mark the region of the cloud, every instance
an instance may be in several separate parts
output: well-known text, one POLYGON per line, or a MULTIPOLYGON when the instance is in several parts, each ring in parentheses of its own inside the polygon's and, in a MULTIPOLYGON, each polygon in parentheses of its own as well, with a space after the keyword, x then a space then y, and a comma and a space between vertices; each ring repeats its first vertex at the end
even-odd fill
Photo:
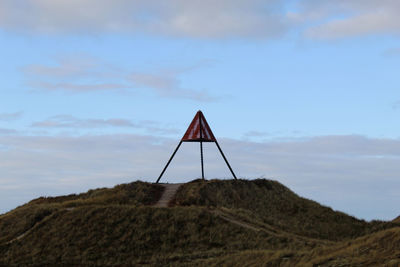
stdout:
POLYGON ((152 121, 142 121, 136 123, 130 120, 118 118, 102 119, 80 119, 70 115, 57 115, 42 121, 35 122, 30 126, 38 128, 45 128, 49 129, 54 128, 62 128, 85 129, 101 128, 116 127, 126 127, 131 128, 142 129, 149 133, 158 134, 176 134, 179 130, 169 127, 164 127, 160 126, 160 123, 152 121))
POLYGON ((33 82, 29 84, 34 87, 38 87, 43 89, 52 90, 58 90, 74 92, 78 92, 99 91, 105 91, 121 89, 125 89, 127 86, 121 84, 105 83, 82 84, 77 84, 66 82, 55 83, 45 82, 41 82, 33 83, 33 82))
POLYGON ((89 128, 110 127, 108 126, 115 127, 136 127, 138 126, 128 120, 124 119, 119 119, 115 118, 111 119, 79 119, 69 115, 57 115, 46 120, 38 122, 32 124, 33 127, 52 128, 89 128))
POLYGON ((267 132, 255 131, 254 130, 252 131, 246 132, 243 136, 245 139, 250 138, 255 138, 266 137, 271 135, 272 134, 267 132))
POLYGON ((400 100, 397 101, 392 104, 392 108, 396 110, 400 108, 400 100))
POLYGON ((22 70, 27 80, 27 84, 31 87, 43 90, 54 91, 58 90, 79 93, 79 92, 98 91, 106 91, 124 89, 131 87, 128 83, 124 82, 123 77, 117 68, 115 67, 100 61, 93 57, 86 55, 76 55, 69 57, 61 57, 56 59, 54 64, 50 65, 36 64, 32 64, 25 66, 22 70))
MULTIPOLYGON (((370 219, 375 218, 390 219, 400 215, 397 203, 400 183, 398 178, 400 153, 400 139, 373 139, 360 136, 321 136, 307 139, 293 139, 289 141, 254 142, 220 138, 219 143, 235 172, 240 177, 253 178, 263 176, 279 180, 300 195, 316 200, 359 217, 370 219)), ((112 186, 119 183, 140 179, 152 182, 155 181, 179 140, 167 138, 141 135, 121 135, 74 136, 0 136, 0 212, 8 210, 32 198, 44 195, 65 194, 84 191, 96 187, 112 186), (14 202, 9 202, 6 196, 11 192, 19 198, 14 202)), ((184 143, 174 158, 162 179, 165 182, 185 182, 200 176, 198 143, 184 143)), ((204 156, 206 177, 232 177, 214 143, 206 143, 204 147, 204 156)))
POLYGON ((397 16, 397 11, 394 13, 387 11, 382 11, 375 13, 368 13, 359 15, 346 19, 336 19, 324 24, 312 28, 307 31, 307 35, 312 38, 333 39, 357 36, 360 36, 376 34, 396 34, 400 33, 400 23, 397 16))
POLYGON ((24 1, 2 0, 0 4, 0 29, 25 33, 58 34, 85 34, 93 35, 106 33, 137 34, 145 34, 188 38, 207 39, 230 39, 234 38, 261 39, 279 38, 292 30, 304 30, 307 37, 318 39, 333 39, 374 34, 391 34, 398 35, 400 31, 400 23, 397 17, 400 10, 400 2, 396 0, 306 0, 296 1, 274 0, 221 0, 217 1, 205 0, 171 0, 162 2, 155 0, 60 0, 56 1, 48 0, 28 0, 24 1))
POLYGON ((298 11, 289 14, 291 18, 300 21, 307 21, 312 23, 306 30, 305 35, 310 38, 323 39, 337 39, 341 38, 361 36, 381 34, 399 35, 400 31, 400 23, 398 16, 400 9, 400 2, 395 0, 383 0, 379 1, 371 0, 340 0, 334 1, 322 0, 318 1, 314 0, 299 1, 300 7, 298 11))
POLYGON ((0 113, 0 121, 10 121, 18 119, 22 116, 23 113, 21 112, 16 112, 12 113, 0 113))
POLYGON ((50 91, 62 91, 78 93, 85 92, 128 90, 135 88, 142 92, 149 89, 159 97, 170 98, 187 99, 200 102, 211 102, 218 101, 220 97, 211 95, 205 90, 198 90, 181 87, 180 78, 183 74, 200 68, 209 66, 211 62, 206 60, 193 65, 178 69, 167 69, 151 72, 133 72, 119 68, 110 64, 102 62, 92 57, 85 55, 66 58, 57 58, 53 65, 31 64, 26 66, 21 70, 24 72, 28 85, 33 88, 50 91))
POLYGON ((383 56, 386 57, 390 58, 392 57, 396 57, 400 56, 400 48, 398 47, 396 48, 392 48, 388 49, 383 52, 383 56))
POLYGON ((142 87, 152 89, 158 96, 166 98, 175 98, 188 99, 201 102, 214 102, 219 100, 221 98, 210 95, 207 91, 203 90, 199 90, 187 89, 181 87, 178 77, 181 73, 179 72, 161 72, 156 74, 150 73, 133 73, 129 76, 135 87, 142 87))
POLYGON ((30 74, 40 76, 48 76, 64 78, 67 77, 72 78, 79 77, 83 77, 95 74, 99 74, 103 73, 99 70, 100 63, 96 58, 80 54, 82 55, 76 55, 72 57, 60 57, 56 58, 55 64, 51 65, 32 64, 25 66, 24 71, 30 74))
POLYGON ((0 128, 0 135, 9 135, 16 134, 17 132, 16 130, 12 129, 4 128, 0 128))
POLYGON ((275 37, 286 30, 286 26, 284 22, 282 12, 284 1, 280 0, 221 0, 217 1, 205 0, 171 0, 163 2, 155 0, 60 0, 56 1, 48 0, 28 0, 24 1, 4 0, 0 2, 0 27, 7 30, 18 30, 24 32, 55 33, 101 33, 105 32, 112 33, 144 33, 201 38, 218 38, 247 37, 266 38, 275 37))

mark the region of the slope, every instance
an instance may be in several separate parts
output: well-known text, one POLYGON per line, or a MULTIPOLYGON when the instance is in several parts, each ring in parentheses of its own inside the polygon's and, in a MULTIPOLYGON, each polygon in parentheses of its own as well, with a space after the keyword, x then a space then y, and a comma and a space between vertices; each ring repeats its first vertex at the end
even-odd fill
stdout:
POLYGON ((278 182, 264 179, 258 179, 254 180, 213 180, 205 182, 196 181, 182 185, 176 195, 174 201, 175 205, 190 206, 192 205, 199 206, 222 207, 230 209, 234 209, 234 213, 245 218, 258 221, 275 227, 281 230, 309 237, 337 241, 356 237, 377 231, 390 226, 392 224, 376 221, 369 223, 363 220, 360 220, 340 212, 335 211, 328 207, 323 206, 313 201, 306 199, 300 197, 278 182))
POLYGON ((247 255, 255 260, 262 258, 264 262, 309 262, 314 253, 322 251, 328 254, 332 252, 330 248, 342 249, 340 240, 348 240, 384 229, 395 229, 396 223, 376 222, 366 222, 322 206, 315 202, 301 198, 277 182, 266 180, 212 180, 210 181, 195 181, 180 186, 169 207, 155 207, 165 189, 162 185, 138 182, 117 186, 113 188, 91 190, 83 194, 49 198, 41 197, 0 216, 0 265, 9 266, 86 266, 175 265, 209 265, 222 263, 226 260, 237 258, 237 264, 247 255))
POLYGON ((229 255, 198 261, 195 264, 202 266, 249 266, 317 266, 325 267, 344 266, 382 266, 395 267, 400 266, 400 227, 393 228, 381 231, 352 240, 344 241, 326 246, 322 246, 309 250, 294 250, 290 249, 280 250, 245 250, 229 255))

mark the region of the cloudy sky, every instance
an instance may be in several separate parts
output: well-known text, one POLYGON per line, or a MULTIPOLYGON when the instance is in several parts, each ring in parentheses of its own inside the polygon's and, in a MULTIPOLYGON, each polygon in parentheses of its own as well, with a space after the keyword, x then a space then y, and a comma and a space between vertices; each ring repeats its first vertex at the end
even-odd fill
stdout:
MULTIPOLYGON (((400 214, 398 205, 400 198, 400 33, 400 0, 179 0, 1 0, 0 8, 0 213, 4 213, 36 197, 84 192, 91 188, 108 187, 136 180, 155 181, 197 110, 202 110, 237 175, 249 179, 261 177, 278 180, 300 195, 363 219, 392 219, 400 214)), ((200 176, 198 143, 185 143, 165 174, 164 182, 185 182, 200 176)), ((214 145, 205 144, 206 178, 230 178, 230 174, 214 145)))

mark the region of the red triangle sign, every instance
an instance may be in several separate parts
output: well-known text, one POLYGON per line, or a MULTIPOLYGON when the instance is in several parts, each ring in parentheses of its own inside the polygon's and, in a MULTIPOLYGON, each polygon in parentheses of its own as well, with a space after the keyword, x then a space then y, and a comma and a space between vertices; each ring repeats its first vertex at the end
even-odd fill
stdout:
POLYGON ((209 126, 204 116, 199 109, 184 135, 173 153, 162 171, 156 182, 158 183, 178 150, 183 142, 200 142, 201 167, 202 173, 202 178, 204 181, 203 152, 203 142, 214 142, 216 145, 226 163, 234 178, 237 179, 237 178, 220 147, 209 126))
POLYGON ((216 142, 216 140, 204 116, 201 111, 198 111, 195 116, 181 140, 181 141, 192 142, 216 142))

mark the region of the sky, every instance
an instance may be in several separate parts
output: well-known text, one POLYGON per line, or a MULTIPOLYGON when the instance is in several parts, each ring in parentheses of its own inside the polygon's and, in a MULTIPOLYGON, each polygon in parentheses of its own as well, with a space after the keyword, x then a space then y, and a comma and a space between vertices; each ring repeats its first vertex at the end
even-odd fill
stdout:
MULTIPOLYGON (((398 121, 400 114, 400 2, 396 0, 167 0, 1 0, 0 9, 0 215, 39 196, 53 196, 84 192, 92 188, 107 187, 138 180, 154 182, 197 111, 201 109, 237 176, 246 179, 265 178, 279 181, 300 195, 362 219, 390 220, 400 215, 400 125, 398 121)), ((199 143, 184 143, 160 182, 186 182, 201 177, 199 143)), ((204 144, 205 178, 231 179, 230 173, 213 143, 204 144)))

